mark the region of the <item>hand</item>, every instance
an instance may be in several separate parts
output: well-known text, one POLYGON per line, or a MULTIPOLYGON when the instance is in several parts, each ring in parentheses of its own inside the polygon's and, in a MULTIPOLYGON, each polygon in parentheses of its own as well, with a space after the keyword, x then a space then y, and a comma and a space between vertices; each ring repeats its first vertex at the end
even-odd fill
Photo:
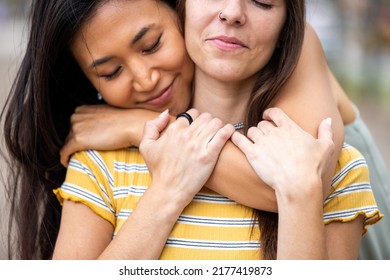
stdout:
MULTIPOLYGON (((145 120, 144 121, 138 112, 142 110, 116 108, 108 105, 91 105, 87 106, 79 106, 71 118, 71 127, 70 132, 66 139, 65 143, 60 152, 61 163, 67 167, 70 156, 75 152, 88 149, 105 150, 113 150, 131 146, 131 144, 136 145, 140 141, 145 120), (137 133, 129 134, 130 130, 137 133), (137 137, 139 138, 137 142, 137 137)), ((156 114, 154 111, 153 116, 156 114)))
POLYGON ((231 124, 225 125, 218 119, 213 117, 207 113, 200 114, 194 108, 188 111, 194 120, 191 126, 186 118, 180 117, 166 128, 169 118, 167 112, 162 113, 157 119, 147 122, 144 131, 144 135, 140 146, 140 150, 150 171, 152 178, 151 188, 155 185, 166 188, 165 195, 170 195, 178 203, 182 202, 183 209, 191 200, 194 196, 203 186, 211 174, 214 168, 220 153, 226 142, 234 132, 234 128, 231 124))
POLYGON ((307 181, 310 176, 316 176, 320 179, 327 167, 331 156, 334 150, 334 144, 332 140, 332 135, 330 119, 325 120, 319 125, 318 139, 315 139, 309 134, 304 131, 281 110, 277 108, 272 108, 265 111, 263 116, 264 120, 260 122, 257 127, 251 127, 248 131, 247 138, 236 131, 232 137, 233 143, 239 147, 245 154, 252 167, 258 175, 264 182, 278 191, 285 191, 287 187, 291 189, 286 190, 295 192, 297 187, 301 188, 309 183, 307 181))

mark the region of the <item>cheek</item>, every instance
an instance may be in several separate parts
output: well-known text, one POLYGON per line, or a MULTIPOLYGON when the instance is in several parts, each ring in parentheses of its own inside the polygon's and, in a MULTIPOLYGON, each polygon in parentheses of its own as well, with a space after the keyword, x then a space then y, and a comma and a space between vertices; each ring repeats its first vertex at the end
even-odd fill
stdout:
POLYGON ((280 32, 279 28, 271 27, 269 27, 265 28, 261 31, 257 33, 252 33, 257 35, 254 41, 257 49, 257 52, 262 54, 261 56, 266 58, 269 59, 272 55, 279 41, 280 32))
POLYGON ((167 70, 171 72, 181 72, 188 68, 189 64, 191 67, 192 63, 191 60, 190 60, 184 45, 184 44, 183 40, 179 43, 171 44, 166 47, 164 52, 158 57, 160 58, 156 58, 156 61, 160 61, 161 68, 164 70, 167 70))
POLYGON ((99 90, 105 102, 111 105, 119 107, 127 107, 129 102, 128 98, 127 93, 130 92, 128 83, 127 83, 125 79, 117 79, 109 82, 103 81, 100 83, 99 90))
POLYGON ((198 66, 200 66, 202 63, 203 65, 203 59, 205 55, 202 50, 200 42, 195 39, 197 37, 195 36, 186 36, 185 43, 187 50, 189 56, 192 61, 198 66))

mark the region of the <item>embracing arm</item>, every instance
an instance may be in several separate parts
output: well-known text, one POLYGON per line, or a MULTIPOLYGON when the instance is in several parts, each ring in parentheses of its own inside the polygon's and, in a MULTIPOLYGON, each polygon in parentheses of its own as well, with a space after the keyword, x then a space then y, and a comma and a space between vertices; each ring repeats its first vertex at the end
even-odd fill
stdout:
MULTIPOLYGON (((321 122, 318 131, 318 139, 314 138, 291 121, 279 108, 272 108, 265 111, 263 121, 259 123, 257 127, 251 127, 248 131, 248 138, 236 132, 232 137, 233 142, 244 152, 257 174, 275 190, 279 208, 277 259, 357 259, 363 226, 363 215, 368 216, 364 206, 370 198, 370 192, 366 192, 364 200, 352 194, 345 193, 339 197, 337 192, 327 201, 327 205, 324 209, 322 180, 331 161, 331 156, 334 151, 334 144, 332 140, 332 132, 329 120, 321 122), (350 217, 345 217, 345 205, 351 205, 350 217), (332 216, 326 219, 327 226, 324 225, 324 217, 331 212, 332 216)), ((362 165, 349 172, 355 172, 352 176, 345 176, 345 181, 337 184, 336 188, 346 189, 350 185, 354 185, 358 181, 367 178, 367 169, 362 165)), ((351 151, 345 158, 349 158, 342 166, 347 166, 351 161, 357 159, 351 151)))
MULTIPOLYGON (((65 201, 62 212, 61 225, 53 256, 54 259, 158 259, 175 223, 186 205, 190 203, 197 192, 202 188, 209 177, 215 165, 221 150, 234 131, 233 125, 223 125, 221 121, 214 118, 209 114, 199 114, 193 108, 190 112, 194 119, 193 125, 189 126, 187 121, 182 119, 176 121, 161 134, 169 121, 168 113, 164 112, 157 118, 146 124, 143 138, 140 144, 140 150, 150 171, 152 180, 145 192, 136 204, 135 209, 126 209, 130 214, 114 238, 112 240, 113 225, 105 219, 100 216, 84 204, 65 201), (179 143, 187 143, 179 147, 179 143), (196 170, 195 174, 192 168, 196 170)), ((94 175, 92 181, 85 180, 82 176, 76 176, 74 186, 93 184, 100 189, 104 181, 108 180, 92 167, 87 173, 94 175)), ((111 223, 117 224, 115 212, 124 209, 113 207, 109 214, 112 218, 111 223)), ((116 204, 106 199, 112 195, 104 195, 99 204, 116 204)), ((105 161, 101 160, 98 166, 105 166, 105 161)), ((108 189, 116 187, 109 184, 108 189)))
MULTIPOLYGON (((292 120, 308 132, 316 137, 318 125, 322 119, 329 117, 333 119, 334 137, 336 151, 324 185, 324 196, 327 194, 337 157, 343 141, 343 126, 335 102, 331 93, 332 89, 329 84, 329 70, 318 38, 310 26, 307 29, 302 52, 299 62, 293 74, 282 89, 280 97, 273 105, 282 108, 292 120)), ((62 164, 66 165, 69 155, 76 151, 88 148, 106 150, 127 147, 131 145, 138 146, 142 135, 145 122, 157 116, 158 112, 136 109, 131 110, 114 108, 106 105, 101 106, 81 106, 72 117, 72 130, 61 153, 62 164)), ((263 210, 277 212, 275 192, 259 178, 250 166, 242 152, 229 141, 224 147, 214 171, 206 184, 209 188, 244 205, 263 210)), ((175 119, 172 115, 171 121, 175 119)))
MULTIPOLYGON (((142 137, 145 124, 148 120, 152 119, 158 116, 159 112, 155 112, 141 109, 124 109, 116 108, 106 105, 95 105, 91 106, 80 106, 72 117, 72 129, 64 146, 61 151, 61 162, 66 166, 70 155, 77 151, 89 149, 103 150, 107 150, 123 148, 131 146, 139 146, 142 137)), ((206 183, 206 186, 214 191, 250 207, 277 212, 277 207, 274 191, 262 182, 250 166, 244 155, 235 145, 228 141, 222 151, 212 175, 206 183)), ((170 120, 171 124, 176 118, 171 115, 170 120)))
MULTIPOLYGON (((183 189, 177 181, 170 184, 160 180, 152 180, 152 182, 140 199, 135 207, 114 238, 113 237, 116 216, 112 220, 105 214, 98 214, 99 210, 87 205, 84 200, 76 198, 76 202, 67 199, 66 190, 62 211, 61 224, 52 259, 158 259, 169 235, 186 202, 177 190, 183 189)), ((89 191, 89 186, 98 185, 104 186, 104 179, 98 174, 94 174, 93 178, 100 178, 99 182, 80 179, 80 174, 73 175, 75 169, 68 169, 67 181, 77 187, 80 183, 81 193, 86 187, 89 191)), ((83 158, 82 155, 76 155, 75 161, 80 161, 90 173, 94 173, 94 165, 83 158)), ((109 205, 114 202, 106 202, 103 198, 99 205, 109 205)), ((167 176, 163 179, 172 179, 167 176)))

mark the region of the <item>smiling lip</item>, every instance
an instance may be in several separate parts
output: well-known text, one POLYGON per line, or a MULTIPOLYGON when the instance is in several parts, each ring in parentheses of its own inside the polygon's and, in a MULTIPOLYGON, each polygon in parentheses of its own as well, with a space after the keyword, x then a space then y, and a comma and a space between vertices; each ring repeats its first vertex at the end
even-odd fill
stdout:
POLYGON ((168 87, 163 90, 155 97, 154 97, 140 103, 146 104, 152 106, 160 106, 164 105, 167 100, 171 97, 173 89, 173 81, 168 87))
POLYGON ((218 37, 213 37, 209 39, 208 40, 212 41, 217 47, 223 50, 228 51, 232 51, 244 48, 247 48, 247 46, 241 41, 234 37, 222 36, 216 36, 218 37))

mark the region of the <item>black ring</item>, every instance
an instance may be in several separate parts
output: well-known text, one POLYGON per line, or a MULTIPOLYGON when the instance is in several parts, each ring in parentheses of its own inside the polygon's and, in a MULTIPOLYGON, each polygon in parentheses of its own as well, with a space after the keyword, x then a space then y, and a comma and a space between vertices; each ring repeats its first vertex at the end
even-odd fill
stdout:
POLYGON ((193 121, 193 117, 192 119, 191 115, 186 112, 184 112, 179 114, 178 114, 176 118, 177 119, 181 117, 185 117, 188 121, 190 126, 193 121))

